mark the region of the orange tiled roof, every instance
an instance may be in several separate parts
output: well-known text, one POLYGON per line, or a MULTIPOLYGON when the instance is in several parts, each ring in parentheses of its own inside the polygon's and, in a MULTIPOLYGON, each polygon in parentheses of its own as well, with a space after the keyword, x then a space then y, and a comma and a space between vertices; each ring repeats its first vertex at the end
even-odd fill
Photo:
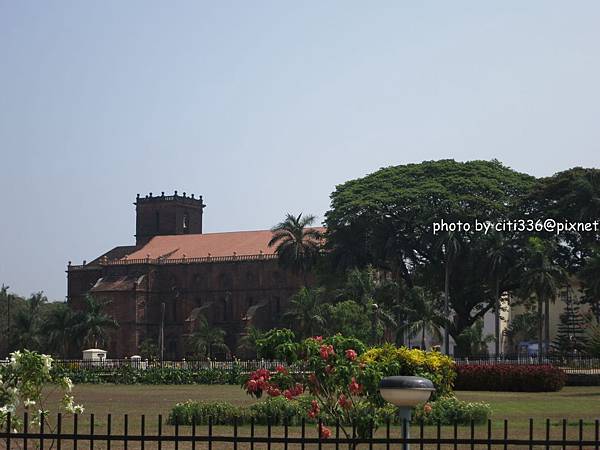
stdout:
MULTIPOLYGON (((269 230, 260 230, 258 231, 243 231, 200 234, 178 235, 155 236, 144 246, 126 256, 127 259, 142 259, 146 258, 155 259, 161 258, 168 259, 179 259, 184 257, 188 258, 217 257, 234 256, 257 255, 261 253, 267 255, 275 253, 275 247, 269 247, 268 243, 274 234, 269 230)), ((325 228, 315 228, 324 233, 325 228)))

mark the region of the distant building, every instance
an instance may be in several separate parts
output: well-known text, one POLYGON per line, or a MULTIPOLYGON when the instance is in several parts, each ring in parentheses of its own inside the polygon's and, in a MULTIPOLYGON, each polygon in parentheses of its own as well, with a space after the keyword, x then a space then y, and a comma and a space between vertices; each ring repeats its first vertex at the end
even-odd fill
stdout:
POLYGON ((77 311, 83 308, 85 296, 89 293, 108 302, 105 311, 119 322, 119 329, 111 333, 107 358, 119 358, 137 354, 143 340, 149 339, 158 342, 162 322, 164 326, 164 359, 180 359, 186 355, 185 337, 193 331, 201 314, 211 325, 226 330, 226 342, 234 354, 239 339, 250 325, 265 329, 277 326, 290 298, 301 286, 301 280, 296 274, 280 269, 274 247, 267 246, 273 234, 267 230, 202 234, 203 197, 178 195, 176 190, 174 195, 136 197, 136 245, 115 247, 92 261, 81 265, 68 264, 68 304, 77 311))

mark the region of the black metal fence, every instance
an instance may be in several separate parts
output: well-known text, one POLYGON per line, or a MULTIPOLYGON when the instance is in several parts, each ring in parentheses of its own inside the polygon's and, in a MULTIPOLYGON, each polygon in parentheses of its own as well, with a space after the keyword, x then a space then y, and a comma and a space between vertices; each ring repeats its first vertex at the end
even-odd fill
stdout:
POLYGON ((21 421, 20 430, 14 429, 15 422, 9 414, 5 429, 0 431, 0 448, 13 449, 116 449, 219 449, 285 449, 292 448, 307 449, 370 448, 389 449, 393 448, 432 449, 590 449, 598 450, 600 446, 600 423, 598 419, 591 422, 562 420, 553 422, 549 419, 535 423, 532 419, 516 428, 506 420, 498 422, 489 421, 483 425, 450 426, 415 424, 405 423, 395 426, 388 422, 376 428, 372 426, 366 436, 359 436, 356 426, 343 426, 338 423, 324 430, 325 425, 305 422, 295 426, 266 424, 261 426, 251 423, 242 427, 235 423, 228 426, 213 425, 213 420, 209 419, 207 424, 184 426, 166 426, 161 415, 150 421, 143 415, 138 417, 134 424, 127 415, 121 416, 121 421, 114 420, 110 414, 100 420, 93 415, 75 415, 67 421, 59 414, 53 422, 45 420, 33 430, 26 413, 21 421))

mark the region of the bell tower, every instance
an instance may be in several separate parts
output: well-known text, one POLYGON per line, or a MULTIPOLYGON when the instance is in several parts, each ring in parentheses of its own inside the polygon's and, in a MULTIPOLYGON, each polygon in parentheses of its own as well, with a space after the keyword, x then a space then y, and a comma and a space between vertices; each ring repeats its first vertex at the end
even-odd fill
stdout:
POLYGON ((160 196, 154 196, 150 193, 144 197, 137 195, 135 203, 136 209, 136 245, 145 245, 153 236, 168 235, 197 234, 202 234, 202 219, 204 204, 201 196, 195 198, 194 193, 189 196, 184 192, 181 196, 175 190, 173 195, 165 195, 163 191, 160 196))

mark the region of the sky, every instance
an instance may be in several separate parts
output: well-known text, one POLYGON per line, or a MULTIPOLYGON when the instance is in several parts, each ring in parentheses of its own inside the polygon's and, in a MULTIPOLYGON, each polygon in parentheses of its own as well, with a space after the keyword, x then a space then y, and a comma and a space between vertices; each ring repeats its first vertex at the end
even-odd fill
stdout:
POLYGON ((22 296, 42 290, 53 301, 66 297, 66 264, 91 260, 114 246, 135 243, 135 194, 185 192, 204 196, 204 232, 265 229, 280 221, 286 213, 313 213, 322 220, 335 186, 388 166, 446 158, 464 160, 496 158, 518 171, 544 177, 575 166, 600 167, 600 1, 512 1, 494 2, 438 1, 251 1, 58 1, 49 2, 0 0, 0 281, 22 296))

